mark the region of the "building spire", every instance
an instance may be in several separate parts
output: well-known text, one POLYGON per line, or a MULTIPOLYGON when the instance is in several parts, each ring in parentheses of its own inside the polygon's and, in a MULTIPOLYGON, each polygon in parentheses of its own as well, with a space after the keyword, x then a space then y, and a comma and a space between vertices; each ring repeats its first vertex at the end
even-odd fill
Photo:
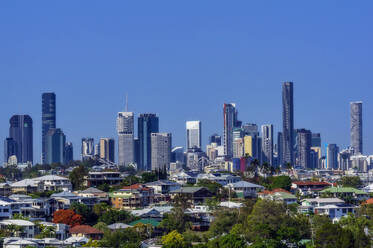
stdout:
POLYGON ((126 96, 125 107, 125 112, 128 112, 128 95, 126 92, 126 96))

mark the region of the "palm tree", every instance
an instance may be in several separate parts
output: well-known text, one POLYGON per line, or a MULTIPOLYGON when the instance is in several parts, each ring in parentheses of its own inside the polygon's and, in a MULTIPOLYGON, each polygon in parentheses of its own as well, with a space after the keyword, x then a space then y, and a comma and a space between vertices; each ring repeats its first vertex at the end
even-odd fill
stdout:
POLYGON ((260 163, 258 159, 255 159, 251 161, 250 166, 251 167, 249 167, 252 172, 254 172, 254 177, 257 178, 258 176, 258 170, 260 166, 260 163))

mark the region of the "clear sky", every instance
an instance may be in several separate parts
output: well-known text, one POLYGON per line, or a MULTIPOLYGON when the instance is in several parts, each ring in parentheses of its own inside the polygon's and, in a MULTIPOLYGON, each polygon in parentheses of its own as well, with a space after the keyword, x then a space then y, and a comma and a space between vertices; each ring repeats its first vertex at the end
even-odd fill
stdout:
POLYGON ((259 124, 274 123, 276 132, 282 128, 281 85, 282 81, 294 81, 295 128, 305 128, 321 133, 323 143, 337 143, 342 148, 350 144, 349 123, 349 101, 364 101, 364 149, 366 153, 373 153, 373 114, 373 100, 371 96, 373 92, 373 1, 216 1, 92 1, 20 1, 0 1, 0 85, 1 103, 0 140, 8 136, 9 118, 14 114, 30 114, 34 121, 34 152, 35 162, 40 162, 41 144, 41 92, 54 91, 57 95, 57 127, 62 128, 68 140, 73 142, 75 158, 79 158, 81 138, 85 136, 95 137, 116 137, 115 122, 117 112, 124 110, 125 94, 129 94, 129 109, 135 113, 154 112, 160 116, 160 131, 173 133, 173 145, 185 146, 185 120, 202 120, 203 143, 205 147, 209 135, 215 132, 222 134, 222 107, 224 102, 236 102, 240 120, 259 124))

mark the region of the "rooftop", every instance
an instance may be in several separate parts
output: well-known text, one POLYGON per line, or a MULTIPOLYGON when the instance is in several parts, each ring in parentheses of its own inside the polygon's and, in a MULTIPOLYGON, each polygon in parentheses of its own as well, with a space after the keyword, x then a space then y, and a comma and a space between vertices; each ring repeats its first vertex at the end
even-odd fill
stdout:
POLYGON ((76 226, 75 226, 70 229, 70 233, 73 234, 103 234, 103 232, 95 228, 88 225, 78 225, 76 226))
POLYGON ((323 193, 353 193, 363 195, 367 195, 369 194, 361 190, 350 187, 331 187, 326 189, 325 189, 320 192, 323 193))

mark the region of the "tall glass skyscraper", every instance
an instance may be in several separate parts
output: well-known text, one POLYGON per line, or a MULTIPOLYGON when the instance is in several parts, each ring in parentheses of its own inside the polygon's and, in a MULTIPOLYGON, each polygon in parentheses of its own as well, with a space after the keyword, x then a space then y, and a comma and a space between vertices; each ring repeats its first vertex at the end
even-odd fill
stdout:
POLYGON ((223 108, 224 129, 224 153, 227 157, 232 158, 233 156, 233 130, 236 125, 237 118, 237 114, 236 107, 235 103, 224 103, 223 108))
POLYGON ((283 133, 282 131, 283 139, 283 160, 284 164, 289 163, 294 166, 294 116, 293 93, 293 82, 284 82, 283 85, 282 90, 283 120, 283 133))
POLYGON ((7 163, 9 158, 10 157, 17 154, 17 147, 16 142, 12 139, 14 138, 6 138, 4 142, 4 163, 7 163))
POLYGON ((314 169, 312 165, 311 154, 312 138, 312 134, 310 130, 302 129, 298 129, 297 131, 296 129, 297 135, 297 143, 298 147, 297 154, 297 165, 301 166, 303 168, 308 169, 314 169))
POLYGON ((118 164, 121 166, 127 166, 131 163, 135 163, 135 159, 134 128, 134 112, 119 112, 117 118, 118 145, 118 164))
POLYGON ((351 102, 350 105, 351 124, 351 128, 350 132, 351 136, 351 146, 354 150, 354 154, 362 154, 363 152, 363 132, 362 111, 362 102, 351 102))
POLYGON ((138 170, 145 171, 150 171, 152 167, 151 166, 151 133, 159 133, 159 119, 155 114, 147 113, 145 114, 141 114, 138 118, 138 128, 139 150, 139 159, 138 170))
POLYGON ((58 128, 50 128, 46 136, 46 153, 45 162, 46 164, 59 163, 63 164, 65 161, 65 148, 66 138, 62 130, 58 128))
POLYGON ((42 163, 46 163, 46 154, 47 150, 46 143, 46 136, 49 130, 51 129, 55 129, 56 127, 56 97, 55 93, 43 93, 42 96, 42 163))
POLYGON ((19 163, 33 162, 33 123, 32 118, 28 115, 15 115, 11 117, 10 121, 9 138, 12 138, 16 147, 16 152, 15 154, 19 163))
POLYGON ((186 123, 186 127, 187 145, 187 149, 196 148, 201 148, 201 144, 202 140, 201 135, 201 121, 187 121, 186 123))

